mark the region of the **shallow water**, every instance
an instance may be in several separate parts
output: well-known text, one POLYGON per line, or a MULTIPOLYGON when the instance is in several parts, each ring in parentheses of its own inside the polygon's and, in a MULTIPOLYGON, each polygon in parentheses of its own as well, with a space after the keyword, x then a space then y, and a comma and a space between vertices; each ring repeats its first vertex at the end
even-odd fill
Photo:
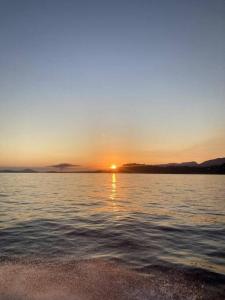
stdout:
MULTIPOLYGON (((170 274, 167 285, 172 284, 171 269, 173 274, 181 272, 186 279, 189 274, 199 279, 198 292, 202 285, 210 288, 214 286, 213 293, 219 298, 223 289, 225 269, 225 176, 205 175, 100 174, 0 174, 0 258, 2 262, 0 266, 0 274, 6 266, 13 272, 13 268, 25 263, 27 272, 32 269, 33 262, 37 260, 41 261, 42 267, 47 263, 53 265, 61 264, 65 259, 78 262, 88 258, 92 264, 97 260, 98 264, 94 264, 96 270, 108 261, 113 261, 115 265, 126 273, 127 268, 147 274, 156 274, 157 269, 160 282, 165 274, 170 274)), ((144 295, 133 298, 129 295, 128 299, 146 299, 144 295)), ((112 268, 106 263, 105 273, 112 268)), ((84 299, 80 296, 76 298, 64 298, 67 299, 84 299)), ((193 295, 189 298, 185 297, 181 299, 195 299, 193 295)), ((167 299, 177 299, 175 296, 167 299)))

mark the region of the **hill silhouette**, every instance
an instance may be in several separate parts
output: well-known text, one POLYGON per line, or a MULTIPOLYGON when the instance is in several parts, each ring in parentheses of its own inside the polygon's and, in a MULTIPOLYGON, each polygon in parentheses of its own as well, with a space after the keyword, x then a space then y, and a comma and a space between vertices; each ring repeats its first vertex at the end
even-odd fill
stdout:
POLYGON ((196 162, 173 163, 154 165, 143 164, 139 164, 135 163, 125 164, 120 168, 119 167, 119 172, 126 173, 144 173, 179 174, 225 174, 225 158, 218 158, 210 160, 209 160, 199 164, 196 162))

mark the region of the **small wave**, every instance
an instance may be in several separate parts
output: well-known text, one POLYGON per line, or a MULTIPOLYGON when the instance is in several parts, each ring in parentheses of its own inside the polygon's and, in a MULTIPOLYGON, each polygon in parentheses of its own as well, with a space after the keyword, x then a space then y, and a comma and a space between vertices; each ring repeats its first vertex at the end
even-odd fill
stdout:
POLYGON ((129 269, 122 264, 117 262, 109 262, 100 259, 84 260, 84 261, 67 260, 59 261, 24 261, 2 262, 0 266, 0 300, 7 300, 89 300, 118 300, 165 300, 180 299, 184 300, 211 299, 223 299, 224 286, 218 290, 207 285, 196 276, 189 277, 179 271, 165 271, 153 269, 147 274, 134 271, 129 269))
POLYGON ((0 197, 8 197, 9 195, 2 193, 0 193, 0 197))

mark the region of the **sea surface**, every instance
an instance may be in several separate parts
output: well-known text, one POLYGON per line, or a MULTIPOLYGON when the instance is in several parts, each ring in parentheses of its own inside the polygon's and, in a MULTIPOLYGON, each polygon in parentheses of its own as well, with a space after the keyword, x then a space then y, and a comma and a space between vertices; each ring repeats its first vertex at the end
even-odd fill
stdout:
POLYGON ((0 174, 0 299, 14 299, 18 300, 29 299, 93 299, 225 299, 225 176, 218 175, 112 174, 43 174, 0 174))

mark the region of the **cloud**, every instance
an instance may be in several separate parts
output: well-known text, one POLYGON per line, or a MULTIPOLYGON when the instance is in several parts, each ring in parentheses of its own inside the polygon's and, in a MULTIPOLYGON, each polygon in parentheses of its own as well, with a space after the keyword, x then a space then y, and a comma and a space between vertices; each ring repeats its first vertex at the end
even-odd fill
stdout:
POLYGON ((48 167, 59 168, 66 168, 79 167, 80 165, 73 164, 67 163, 59 163, 61 164, 52 165, 48 167))

